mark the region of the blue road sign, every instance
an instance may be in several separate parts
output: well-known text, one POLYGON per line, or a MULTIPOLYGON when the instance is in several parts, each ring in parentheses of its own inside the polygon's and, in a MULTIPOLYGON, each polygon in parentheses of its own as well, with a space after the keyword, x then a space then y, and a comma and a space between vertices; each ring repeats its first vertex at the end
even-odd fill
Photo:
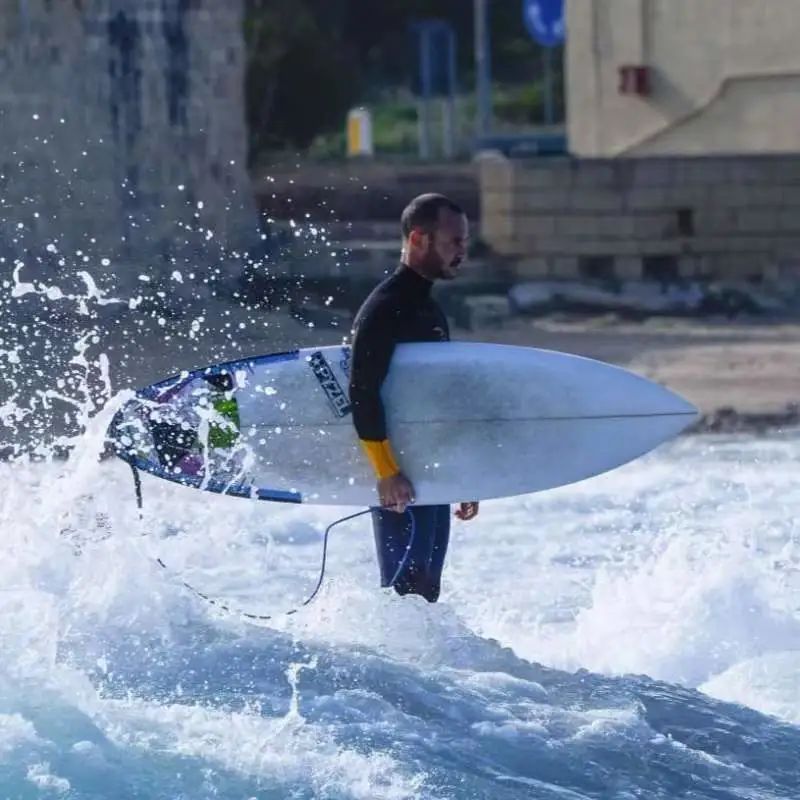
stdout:
POLYGON ((562 43, 565 37, 564 0, 522 0, 523 20, 531 36, 541 45, 545 47, 554 47, 562 43))

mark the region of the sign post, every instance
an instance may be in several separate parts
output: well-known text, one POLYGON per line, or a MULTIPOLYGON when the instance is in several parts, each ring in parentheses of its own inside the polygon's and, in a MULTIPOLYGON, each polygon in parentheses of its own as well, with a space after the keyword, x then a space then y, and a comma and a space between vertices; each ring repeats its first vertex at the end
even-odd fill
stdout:
POLYGON ((488 0, 474 0, 474 48, 476 83, 476 98, 477 102, 476 117, 476 135, 479 140, 489 135, 492 127, 491 67, 491 60, 489 36, 489 17, 488 0))
POLYGON ((544 48, 543 55, 545 123, 549 125, 554 123, 553 80, 553 49, 562 43, 565 37, 564 0, 522 0, 523 21, 532 38, 544 48))
POLYGON ((431 115, 431 104, 434 98, 439 98, 441 107, 441 147, 443 156, 451 160, 456 154, 456 130, 455 107, 456 85, 456 38, 452 26, 444 21, 431 19, 416 23, 413 28, 417 35, 419 44, 418 94, 419 150, 420 158, 424 160, 432 158, 431 115))

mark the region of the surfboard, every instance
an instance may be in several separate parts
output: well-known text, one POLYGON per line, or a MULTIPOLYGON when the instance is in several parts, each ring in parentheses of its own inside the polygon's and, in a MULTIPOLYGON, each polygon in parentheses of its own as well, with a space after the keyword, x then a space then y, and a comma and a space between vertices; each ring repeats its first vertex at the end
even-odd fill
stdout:
MULTIPOLYGON (((388 432, 402 469, 414 484, 417 504, 438 504, 527 494, 586 479, 631 461, 681 432, 698 416, 696 408, 673 391, 627 370, 583 357, 528 347, 465 342, 399 344, 382 388, 388 432)), ((375 478, 354 431, 348 389, 351 350, 346 346, 327 346, 248 358, 189 371, 143 388, 118 411, 108 432, 119 456, 142 471, 195 489, 269 501, 342 505, 377 505, 375 478)))

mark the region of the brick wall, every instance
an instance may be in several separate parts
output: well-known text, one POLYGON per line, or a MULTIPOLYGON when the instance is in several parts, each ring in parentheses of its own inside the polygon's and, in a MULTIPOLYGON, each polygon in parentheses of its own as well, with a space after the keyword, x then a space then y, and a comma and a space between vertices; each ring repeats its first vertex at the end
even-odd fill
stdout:
POLYGON ((800 156, 692 157, 581 160, 571 159, 509 160, 497 155, 484 155, 480 164, 482 238, 498 253, 512 260, 519 277, 572 277, 668 278, 673 276, 746 280, 800 275, 800 156))

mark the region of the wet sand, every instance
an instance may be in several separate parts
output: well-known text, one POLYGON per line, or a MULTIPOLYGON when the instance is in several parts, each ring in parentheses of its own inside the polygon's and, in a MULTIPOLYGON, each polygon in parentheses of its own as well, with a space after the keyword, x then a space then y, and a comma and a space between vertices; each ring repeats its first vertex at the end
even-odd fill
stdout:
POLYGON ((800 424, 800 323, 737 322, 714 320, 655 318, 642 322, 624 322, 612 317, 528 319, 517 317, 497 326, 469 332, 455 331, 457 338, 533 346, 574 353, 623 366, 673 389, 695 404, 704 416, 699 428, 719 430, 748 429, 800 424))
MULTIPOLYGON (((732 321, 719 319, 653 318, 639 322, 623 321, 614 316, 555 315, 539 318, 516 316, 469 331, 452 324, 452 339, 494 342, 545 348, 577 354, 625 367, 677 391, 700 409, 703 419, 697 429, 755 429, 800 423, 800 322, 732 321)), ((170 373, 176 367, 191 367, 258 353, 272 352, 299 347, 339 343, 349 334, 350 316, 343 311, 339 328, 310 324, 281 311, 266 312, 225 305, 221 312, 206 317, 222 319, 239 334, 233 338, 211 333, 188 352, 186 338, 182 336, 127 352, 127 368, 121 382, 138 386, 170 373)), ((180 330, 186 322, 175 322, 180 330)))
MULTIPOLYGON (((622 366, 676 390, 699 408, 703 418, 694 430, 749 431, 800 425, 800 323, 652 318, 642 322, 622 321, 612 316, 552 316, 540 318, 512 316, 475 330, 464 330, 452 321, 452 338, 540 347, 581 355, 622 366)), ((96 353, 107 355, 112 392, 138 388, 181 371, 239 358, 309 346, 341 343, 349 334, 350 314, 342 310, 338 327, 296 319, 286 311, 245 308, 221 300, 205 301, 197 313, 187 308, 174 318, 158 319, 139 313, 102 320, 96 353), (199 317, 203 321, 197 334, 191 329, 199 317)), ((72 327, 62 323, 61 352, 50 351, 42 370, 31 369, 39 355, 31 348, 23 395, 32 396, 53 386, 59 374, 69 375, 75 350, 73 346, 86 322, 77 318, 72 327)), ((69 407, 54 401, 27 418, 15 432, 5 431, 19 445, 28 438, 50 440, 71 430, 64 420, 69 407)), ((101 384, 97 376, 90 383, 101 384)))

